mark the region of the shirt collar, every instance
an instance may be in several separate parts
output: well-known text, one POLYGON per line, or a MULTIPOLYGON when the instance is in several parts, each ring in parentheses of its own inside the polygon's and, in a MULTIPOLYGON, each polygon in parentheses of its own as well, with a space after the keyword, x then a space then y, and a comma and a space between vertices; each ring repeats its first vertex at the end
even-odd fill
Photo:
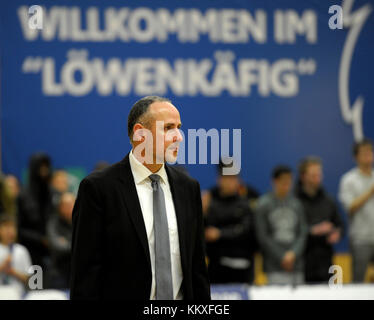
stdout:
POLYGON ((374 169, 372 170, 371 171, 370 175, 364 175, 361 171, 359 167, 356 167, 356 171, 358 175, 364 178, 370 179, 370 178, 374 177, 374 169))
MULTIPOLYGON (((129 160, 135 183, 135 184, 139 184, 143 182, 146 179, 153 173, 138 160, 133 154, 133 150, 131 150, 129 156, 129 160)), ((161 182, 162 181, 166 184, 168 180, 167 175, 165 168, 165 166, 163 163, 162 167, 154 174, 158 174, 161 178, 161 182)))

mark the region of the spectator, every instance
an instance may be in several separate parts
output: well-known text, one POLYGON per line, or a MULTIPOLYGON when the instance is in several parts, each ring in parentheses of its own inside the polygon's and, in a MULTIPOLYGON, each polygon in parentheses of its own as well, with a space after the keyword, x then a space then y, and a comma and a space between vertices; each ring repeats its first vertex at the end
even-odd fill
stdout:
POLYGON ((286 166, 277 166, 272 172, 273 190, 260 198, 255 215, 256 231, 264 260, 264 270, 267 274, 269 284, 289 284, 296 285, 304 282, 304 261, 303 257, 307 233, 307 226, 302 205, 299 200, 290 193, 292 186, 292 173, 290 168, 286 166))
POLYGON ((31 265, 31 259, 28 250, 23 245, 16 243, 17 233, 15 218, 9 215, 3 215, 0 216, 0 285, 6 285, 14 287, 19 293, 21 295, 23 294, 29 278, 28 271, 31 265))
POLYGON ((69 181, 67 172, 61 169, 54 171, 52 177, 51 181, 52 195, 53 204, 55 207, 58 206, 59 200, 62 194, 69 191, 69 181))
POLYGON ((66 171, 62 169, 60 169, 54 171, 52 176, 51 183, 52 188, 61 194, 69 191, 69 186, 68 175, 66 171))
POLYGON ((37 153, 30 158, 29 171, 29 177, 27 187, 21 193, 18 199, 18 219, 19 237, 20 243, 24 245, 30 252, 33 263, 42 267, 45 272, 49 256, 47 236, 46 235, 46 225, 53 208, 52 203, 52 197, 50 185, 51 171, 51 162, 48 155, 41 153, 37 153))
POLYGON ((253 214, 248 199, 244 196, 240 195, 239 190, 241 181, 238 175, 222 175, 223 162, 219 166, 219 173, 217 181, 217 186, 210 191, 211 196, 205 217, 206 228, 205 229, 205 237, 207 245, 207 255, 209 259, 208 270, 211 283, 252 283, 254 276, 254 253, 256 249, 256 239, 254 235, 254 227, 253 214))
POLYGON ((303 204, 308 225, 308 235, 305 253, 305 279, 306 283, 328 283, 330 276, 329 269, 332 264, 333 252, 334 254, 333 245, 340 240, 343 229, 343 223, 334 200, 327 194, 322 185, 322 163, 320 159, 316 157, 307 157, 300 162, 299 169, 299 178, 295 190, 295 194, 303 204))
POLYGON ((12 195, 12 191, 9 187, 9 186, 5 177, 0 173, 0 213, 7 214, 14 216, 16 215, 16 201, 14 197, 12 195))
POLYGON ((50 275, 50 286, 59 289, 65 289, 69 288, 70 265, 71 259, 71 253, 70 255, 71 248, 72 226, 72 212, 75 201, 75 195, 67 192, 62 194, 59 200, 59 204, 57 210, 57 214, 50 219, 47 230, 48 232, 48 237, 50 245, 52 265, 50 275))
MULTIPOLYGON (((256 202, 260 195, 256 189, 250 185, 241 180, 240 176, 238 175, 237 177, 239 182, 237 191, 239 195, 246 198, 249 202, 251 209, 254 209, 256 205, 256 202)), ((210 190, 207 190, 202 193, 202 199, 203 213, 206 214, 212 197, 213 197, 217 194, 218 190, 218 181, 217 182, 217 186, 212 187, 210 190)), ((224 163, 220 162, 220 166, 224 165, 222 164, 224 163)), ((219 174, 218 179, 222 175, 220 174, 219 174)))
POLYGON ((350 238, 350 242, 353 264, 353 278, 354 282, 364 282, 367 266, 374 257, 374 175, 373 164, 374 160, 373 153, 373 142, 368 139, 364 139, 354 144, 353 153, 357 165, 342 176, 339 188, 339 198, 349 215, 350 238))
POLYGON ((16 176, 10 174, 5 176, 5 184, 9 190, 10 196, 15 202, 18 197, 21 189, 20 184, 16 176))

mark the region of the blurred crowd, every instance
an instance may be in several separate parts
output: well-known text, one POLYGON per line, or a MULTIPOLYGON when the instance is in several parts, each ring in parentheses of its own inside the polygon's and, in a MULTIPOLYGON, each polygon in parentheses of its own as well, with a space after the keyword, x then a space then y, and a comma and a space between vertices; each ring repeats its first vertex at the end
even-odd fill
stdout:
MULTIPOLYGON (((367 138, 353 145, 353 155, 357 165, 342 176, 339 185, 338 203, 323 188, 323 161, 317 157, 311 156, 301 159, 296 174, 286 165, 277 165, 270 174, 272 189, 263 195, 242 180, 240 175, 222 175, 223 161, 218 165, 216 185, 202 193, 207 259, 211 283, 253 283, 255 274, 255 258, 261 256, 268 284, 280 284, 327 283, 332 275, 329 271, 334 253, 334 247, 348 230, 354 282, 363 282, 368 265, 374 258, 374 196, 373 143, 367 138), (343 214, 348 214, 348 226, 343 223, 343 214)), ((72 232, 72 211, 75 203, 78 180, 62 169, 53 169, 50 157, 42 152, 30 156, 27 180, 22 185, 16 177, 9 174, 0 176, 0 285, 11 285, 24 291, 29 277, 30 265, 40 265, 43 271, 43 288, 69 289, 70 255, 72 232)), ((109 165, 101 161, 93 170, 100 170, 109 165)))
MULTIPOLYGON (((72 213, 80 180, 63 169, 53 169, 51 159, 46 153, 35 153, 30 157, 26 182, 22 185, 16 177, 10 174, 0 176, 0 285, 10 285, 15 287, 24 294, 29 277, 33 270, 29 269, 33 264, 41 267, 43 271, 42 278, 42 288, 69 289, 70 257, 72 230, 72 213)), ((109 164, 100 161, 94 169, 98 171, 109 164)))
POLYGON ((239 175, 233 176, 222 175, 223 162, 218 166, 217 185, 204 192, 202 196, 205 219, 205 236, 206 240, 209 272, 212 283, 253 283, 256 252, 261 253, 268 284, 276 285, 327 284, 334 273, 330 268, 333 264, 334 247, 346 233, 349 237, 349 249, 352 259, 353 283, 363 283, 369 263, 374 261, 374 196, 373 143, 368 138, 354 144, 352 151, 356 166, 342 175, 339 184, 338 203, 328 194, 323 186, 323 164, 321 158, 310 156, 300 160, 297 172, 293 173, 288 165, 277 165, 270 175, 272 190, 262 195, 242 181, 239 175), (344 222, 343 215, 348 215, 348 226, 344 222))

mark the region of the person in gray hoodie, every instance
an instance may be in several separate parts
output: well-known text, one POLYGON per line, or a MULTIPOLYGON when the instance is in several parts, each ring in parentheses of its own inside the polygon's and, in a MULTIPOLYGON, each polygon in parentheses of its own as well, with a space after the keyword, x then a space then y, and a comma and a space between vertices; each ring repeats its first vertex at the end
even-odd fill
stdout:
POLYGON ((304 283, 304 252, 308 230, 307 224, 303 207, 299 200, 291 193, 292 185, 292 172, 290 168, 281 164, 273 169, 272 178, 273 191, 262 196, 259 200, 255 215, 255 223, 256 233, 263 257, 264 265, 264 270, 267 274, 268 284, 298 285, 304 283))

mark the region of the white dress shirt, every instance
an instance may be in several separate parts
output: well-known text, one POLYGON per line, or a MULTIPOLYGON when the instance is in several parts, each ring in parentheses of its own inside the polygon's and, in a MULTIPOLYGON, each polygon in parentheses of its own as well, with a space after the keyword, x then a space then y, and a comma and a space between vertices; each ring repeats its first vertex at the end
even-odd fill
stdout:
MULTIPOLYGON (((149 177, 153 173, 136 159, 131 149, 129 157, 130 166, 134 179, 139 200, 145 225, 148 240, 152 272, 152 283, 150 295, 150 300, 155 300, 156 295, 155 268, 155 252, 154 247, 155 243, 154 236, 153 213, 153 190, 151 185, 151 181, 149 177)), ((175 300, 179 300, 183 299, 183 294, 181 288, 181 284, 183 279, 179 243, 178 230, 175 210, 167 174, 163 164, 159 171, 155 173, 161 177, 160 182, 165 198, 165 202, 168 225, 171 257, 171 267, 173 287, 173 296, 175 300)))

